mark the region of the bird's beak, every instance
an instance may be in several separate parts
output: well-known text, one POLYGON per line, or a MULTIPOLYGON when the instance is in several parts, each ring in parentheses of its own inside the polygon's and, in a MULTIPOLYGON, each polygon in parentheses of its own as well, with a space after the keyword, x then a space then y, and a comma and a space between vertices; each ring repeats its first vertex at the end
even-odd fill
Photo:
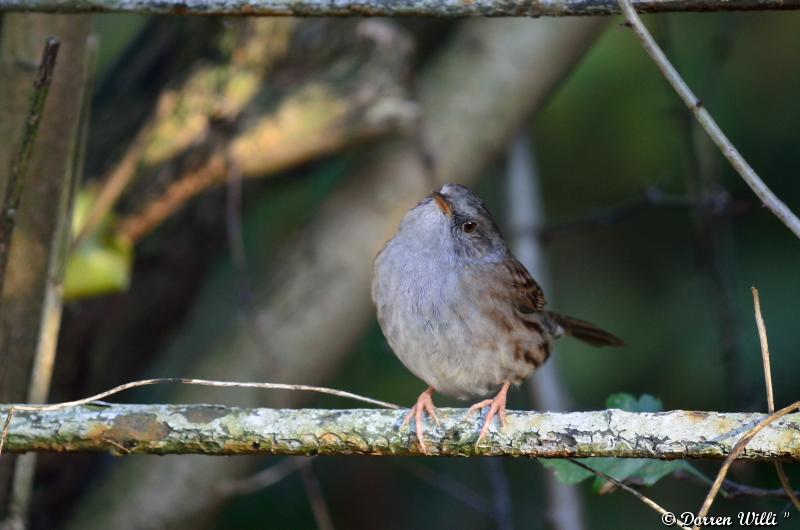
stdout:
POLYGON ((442 212, 445 215, 449 218, 453 218, 453 211, 452 207, 449 202, 445 197, 445 196, 438 192, 433 192, 432 196, 436 204, 442 212))

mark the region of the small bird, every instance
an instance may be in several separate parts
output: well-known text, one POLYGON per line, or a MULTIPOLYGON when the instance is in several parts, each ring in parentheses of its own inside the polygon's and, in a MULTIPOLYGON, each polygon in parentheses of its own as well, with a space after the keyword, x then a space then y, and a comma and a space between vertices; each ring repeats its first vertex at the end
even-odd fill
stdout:
POLYGON ((489 407, 477 444, 483 439, 496 415, 504 427, 506 422, 506 396, 510 386, 520 384, 548 359, 555 339, 567 334, 595 346, 623 346, 622 340, 590 323, 545 310, 546 301, 542 289, 510 251, 485 203, 466 186, 447 183, 408 211, 395 236, 387 242, 374 260, 371 293, 380 326, 391 348, 406 367, 430 386, 422 392, 404 420, 404 427, 413 417, 420 451, 428 453, 422 432, 425 411, 439 424, 432 398, 434 391, 464 400, 497 392, 494 398, 481 401, 471 406, 467 414, 489 407))

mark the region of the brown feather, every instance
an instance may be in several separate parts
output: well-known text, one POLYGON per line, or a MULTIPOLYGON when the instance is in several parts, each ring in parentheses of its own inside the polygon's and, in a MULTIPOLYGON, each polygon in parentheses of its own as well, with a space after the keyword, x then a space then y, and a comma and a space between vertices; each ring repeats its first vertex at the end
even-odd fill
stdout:
POLYGON ((625 341, 613 334, 604 330, 589 322, 571 317, 552 312, 547 312, 548 317, 562 328, 566 334, 594 346, 623 346, 627 345, 625 341))
POLYGON ((505 267, 507 288, 503 291, 512 294, 512 301, 515 307, 522 313, 531 313, 543 310, 546 304, 546 300, 543 292, 541 288, 538 284, 531 276, 527 270, 516 258, 509 256, 504 263, 505 267))

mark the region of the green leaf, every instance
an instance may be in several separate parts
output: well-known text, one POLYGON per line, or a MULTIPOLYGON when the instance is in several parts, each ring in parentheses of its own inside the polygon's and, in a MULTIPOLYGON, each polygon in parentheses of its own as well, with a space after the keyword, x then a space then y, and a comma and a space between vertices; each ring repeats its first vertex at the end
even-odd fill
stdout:
MULTIPOLYGON (((588 466, 621 482, 628 482, 645 486, 651 486, 664 477, 678 470, 683 470, 698 476, 703 477, 692 465, 684 461, 666 461, 638 458, 623 458, 601 457, 584 459, 580 460, 588 466)), ((554 471, 559 480, 568 484, 575 484, 591 477, 595 477, 592 490, 596 493, 601 494, 606 493, 607 481, 580 467, 567 460, 553 459, 541 461, 543 466, 554 471)), ((615 408, 630 412, 659 412, 664 409, 662 402, 650 394, 645 394, 638 398, 628 393, 618 393, 608 396, 606 403, 607 408, 615 408)))
POLYGON ((659 412, 663 410, 663 403, 657 398, 648 394, 644 394, 637 400, 633 395, 626 393, 617 393, 609 396, 606 401, 606 407, 618 409, 630 412, 659 412))
POLYGON ((64 299, 67 301, 110 293, 124 291, 128 286, 130 281, 133 255, 131 245, 118 241, 109 240, 101 242, 91 238, 77 248, 68 258, 64 283, 64 299))
MULTIPOLYGON (((590 472, 574 464, 568 460, 560 459, 541 459, 540 462, 545 468, 553 470, 559 481, 566 484, 576 484, 595 475, 590 472)), ((596 459, 586 459, 587 461, 596 459)))
MULTIPOLYGON (((647 459, 631 458, 598 458, 587 464, 594 469, 602 472, 623 483, 627 479, 634 477, 638 471, 646 465, 647 459)), ((601 494, 603 486, 608 482, 600 477, 596 477, 592 487, 593 492, 597 494, 601 494)))

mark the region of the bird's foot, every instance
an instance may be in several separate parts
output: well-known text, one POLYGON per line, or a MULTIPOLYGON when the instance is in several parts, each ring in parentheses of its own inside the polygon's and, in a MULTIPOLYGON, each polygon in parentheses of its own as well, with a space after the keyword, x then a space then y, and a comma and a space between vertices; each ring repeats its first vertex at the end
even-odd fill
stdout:
POLYGON ((489 409, 486 415, 485 421, 475 445, 478 446, 487 434, 495 416, 499 417, 502 427, 505 427, 507 422, 506 413, 506 398, 510 383, 506 381, 498 393, 494 398, 484 400, 471 406, 467 413, 468 418, 474 411, 479 411, 489 405, 489 409))
POLYGON ((432 400, 432 396, 434 391, 433 387, 429 387, 419 395, 416 403, 409 411, 405 417, 402 426, 405 427, 410 421, 412 417, 415 419, 415 425, 416 435, 420 450, 424 454, 428 454, 427 447, 424 440, 424 434, 423 430, 424 422, 424 413, 427 412, 439 427, 440 423, 435 412, 435 407, 432 400))

